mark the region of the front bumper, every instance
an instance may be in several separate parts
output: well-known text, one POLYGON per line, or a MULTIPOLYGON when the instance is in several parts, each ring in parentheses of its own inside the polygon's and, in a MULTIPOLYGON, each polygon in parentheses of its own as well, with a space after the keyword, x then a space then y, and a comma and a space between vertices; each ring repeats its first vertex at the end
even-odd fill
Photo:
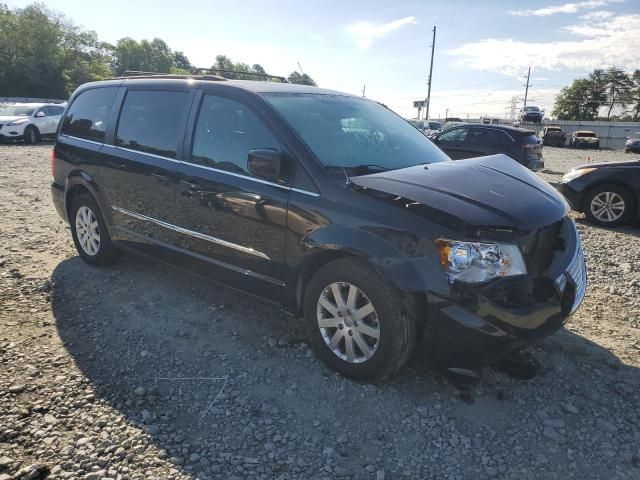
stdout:
POLYGON ((556 251, 550 266, 540 275, 535 278, 531 275, 500 279, 485 287, 467 288, 456 300, 431 294, 427 295, 428 334, 431 341, 430 347, 439 365, 452 372, 467 371, 476 371, 558 330, 576 310, 584 298, 586 291, 586 267, 578 233, 572 220, 565 219, 560 233, 565 246, 563 251, 556 251))

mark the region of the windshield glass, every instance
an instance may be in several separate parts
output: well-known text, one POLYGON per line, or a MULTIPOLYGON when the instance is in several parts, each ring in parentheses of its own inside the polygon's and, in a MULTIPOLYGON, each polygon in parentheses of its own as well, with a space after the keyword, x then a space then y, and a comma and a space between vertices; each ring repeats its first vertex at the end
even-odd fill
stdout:
POLYGON ((375 102, 359 98, 339 95, 311 94, 268 93, 263 96, 298 134, 325 167, 356 168, 368 167, 372 170, 389 170, 403 168, 421 164, 448 161, 448 157, 431 142, 427 137, 402 118, 391 111, 375 102))
POLYGON ((441 122, 436 122, 430 121, 429 124, 429 128, 433 130, 437 130, 442 129, 443 125, 441 122))
POLYGON ((529 106, 524 108, 524 111, 529 112, 537 112, 539 111, 539 107, 531 106, 529 106))
POLYGON ((596 137, 596 134, 592 132, 580 132, 575 135, 578 137, 596 137))
POLYGON ((636 132, 630 137, 633 139, 640 139, 640 132, 636 132))
POLYGON ((34 111, 36 107, 24 106, 12 105, 0 109, 0 116, 30 116, 34 111))

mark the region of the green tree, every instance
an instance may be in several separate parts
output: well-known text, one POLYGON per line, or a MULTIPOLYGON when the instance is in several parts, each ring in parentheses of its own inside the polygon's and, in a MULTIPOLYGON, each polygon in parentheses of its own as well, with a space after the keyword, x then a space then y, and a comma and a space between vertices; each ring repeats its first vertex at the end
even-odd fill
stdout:
POLYGON ((293 71, 287 78, 290 83, 297 84, 315 86, 317 86, 316 82, 307 74, 301 74, 297 71, 293 71))
POLYGON ((631 112, 632 116, 632 121, 636 121, 640 120, 640 69, 636 69, 631 76, 631 79, 633 83, 631 90, 630 99, 630 103, 632 104, 632 108, 631 112))
POLYGON ((612 65, 607 71, 604 76, 607 94, 607 104, 608 108, 607 115, 607 120, 610 120, 613 108, 617 105, 624 108, 630 103, 634 84, 630 76, 623 70, 612 65))
POLYGON ((116 75, 122 75, 126 70, 165 73, 169 73, 175 65, 175 55, 163 40, 156 38, 151 41, 146 40, 138 41, 126 36, 118 41, 113 52, 112 69, 116 75))
POLYGON ((65 94, 65 83, 62 73, 62 53, 59 42, 62 35, 61 26, 54 21, 54 15, 41 4, 35 4, 22 9, 10 10, 4 6, 0 11, 0 91, 6 96, 33 96, 62 98, 65 94))
POLYGON ((592 83, 587 79, 578 79, 573 81, 571 85, 563 88, 557 96, 552 114, 560 120, 594 120, 597 115, 597 109, 594 114, 593 106, 593 102, 590 102, 589 91, 592 87, 592 83))

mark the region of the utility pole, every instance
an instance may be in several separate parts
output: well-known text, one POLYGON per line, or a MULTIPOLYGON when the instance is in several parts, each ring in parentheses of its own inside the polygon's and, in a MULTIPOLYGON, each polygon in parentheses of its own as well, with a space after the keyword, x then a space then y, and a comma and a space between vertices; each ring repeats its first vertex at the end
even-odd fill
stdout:
POLYGON ((529 66, 528 70, 528 74, 526 75, 526 79, 527 81, 525 87, 526 85, 524 100, 524 106, 525 108, 527 104, 528 90, 530 86, 530 75, 531 67, 529 66))
POLYGON ((436 33, 436 25, 433 28, 433 38, 431 48, 431 52, 430 67, 428 81, 428 89, 426 103, 426 108, 425 119, 429 119, 430 99, 431 91, 432 77, 433 65, 435 45, 436 33))
POLYGON ((363 84, 362 93, 362 97, 365 98, 366 84, 363 84))

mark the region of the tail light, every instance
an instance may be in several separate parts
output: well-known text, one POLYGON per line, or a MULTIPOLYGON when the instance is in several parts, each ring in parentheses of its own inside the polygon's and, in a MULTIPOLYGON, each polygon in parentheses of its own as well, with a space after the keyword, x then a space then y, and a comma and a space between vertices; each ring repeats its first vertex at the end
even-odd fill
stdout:
POLYGON ((50 165, 51 169, 51 175, 54 176, 55 176, 55 148, 52 148, 51 153, 50 165))

